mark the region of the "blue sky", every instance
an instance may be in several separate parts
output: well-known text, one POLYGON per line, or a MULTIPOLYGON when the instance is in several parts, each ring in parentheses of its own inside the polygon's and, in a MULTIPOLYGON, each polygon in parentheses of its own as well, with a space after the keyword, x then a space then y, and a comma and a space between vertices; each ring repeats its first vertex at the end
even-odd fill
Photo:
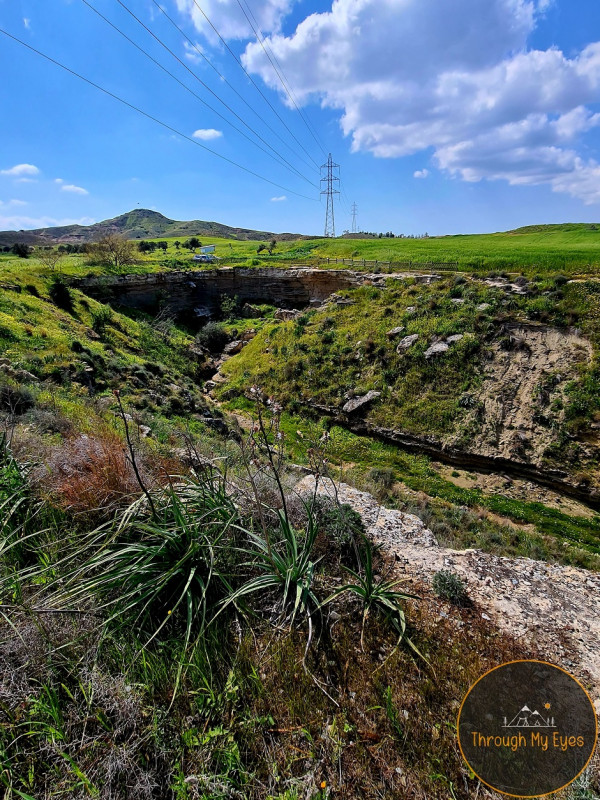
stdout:
POLYGON ((0 229, 98 221, 138 207, 153 208, 172 218, 214 220, 235 226, 321 234, 325 204, 320 200, 318 169, 330 151, 341 168, 343 194, 336 204, 336 232, 350 227, 349 204, 358 203, 358 224, 363 230, 438 234, 495 231, 539 222, 600 221, 600 4, 593 0, 334 0, 160 0, 59 0, 0 0, 0 27, 189 138, 182 137, 134 111, 0 34, 0 102, 4 111, 0 131, 0 229), (274 55, 301 111, 317 133, 318 143, 285 91, 264 50, 274 55), (178 79, 169 76, 90 9, 92 5, 178 79), (208 17, 265 96, 254 87, 207 21, 208 17), (257 174, 249 174, 192 143, 202 144, 257 174), (256 39, 242 8, 265 36, 265 49, 256 39), (128 12, 127 8, 158 38, 154 39, 128 12))

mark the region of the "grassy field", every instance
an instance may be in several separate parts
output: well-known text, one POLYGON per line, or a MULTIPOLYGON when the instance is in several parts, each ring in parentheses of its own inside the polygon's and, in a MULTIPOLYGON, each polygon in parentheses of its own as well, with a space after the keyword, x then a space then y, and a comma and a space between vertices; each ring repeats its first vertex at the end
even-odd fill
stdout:
MULTIPOLYGON (((361 269, 360 260, 378 260, 382 262, 398 262, 398 268, 404 269, 406 262, 413 262, 418 269, 418 264, 456 262, 460 270, 488 271, 492 270, 523 271, 529 275, 563 272, 567 274, 595 274, 600 266, 600 226, 581 224, 527 227, 513 232, 435 237, 424 239, 344 239, 320 239, 278 242, 271 255, 265 252, 257 253, 260 242, 202 236, 202 245, 215 245, 215 254, 223 265, 260 266, 282 266, 298 264, 308 264, 334 268, 343 265, 323 262, 329 258, 357 259, 356 268, 361 269)), ((170 269, 198 268, 202 266, 192 261, 192 253, 181 246, 184 239, 161 238, 168 243, 167 253, 139 254, 136 266, 126 268, 128 272, 143 272, 170 269), (181 243, 179 249, 174 245, 177 240, 181 243)), ((64 259, 59 268, 66 273, 97 272, 99 268, 86 266, 86 258, 77 256, 64 259)), ((13 257, 0 254, 0 279, 13 257)), ((20 263, 20 269, 27 271, 26 263, 20 263)))

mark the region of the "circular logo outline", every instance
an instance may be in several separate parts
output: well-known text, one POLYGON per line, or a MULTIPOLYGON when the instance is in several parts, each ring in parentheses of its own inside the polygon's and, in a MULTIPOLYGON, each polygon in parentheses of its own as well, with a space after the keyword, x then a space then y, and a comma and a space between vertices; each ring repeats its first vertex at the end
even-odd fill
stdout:
POLYGON ((586 762, 579 772, 570 780, 562 786, 551 791, 554 793, 559 792, 571 785, 587 768, 597 748, 599 724, 596 709, 588 692, 579 680, 564 668, 550 662, 539 659, 515 659, 497 665, 488 670, 483 674, 470 686, 461 703, 457 717, 456 730, 459 749, 464 762, 479 781, 492 790, 506 796, 520 798, 535 798, 546 797, 548 793, 528 795, 516 795, 499 789, 486 781, 477 774, 466 757, 462 747, 460 735, 460 720, 464 704, 474 688, 485 677, 496 670, 512 664, 523 663, 537 663, 560 670, 577 684, 586 696, 594 713, 595 728, 594 745, 586 762))

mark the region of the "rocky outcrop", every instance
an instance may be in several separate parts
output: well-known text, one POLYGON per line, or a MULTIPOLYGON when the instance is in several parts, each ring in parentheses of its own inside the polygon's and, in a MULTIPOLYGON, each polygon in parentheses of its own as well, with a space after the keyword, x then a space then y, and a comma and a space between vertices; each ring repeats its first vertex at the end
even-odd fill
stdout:
MULTIPOLYGON (((438 546, 433 534, 418 517, 380 506, 371 495, 340 483, 335 489, 329 479, 320 479, 317 492, 348 504, 361 515, 369 537, 395 558, 397 577, 418 584, 418 594, 438 606, 441 615, 447 617, 452 614, 452 608, 434 596, 429 587, 436 572, 443 569, 457 574, 466 584, 468 594, 483 619, 511 635, 533 643, 554 663, 558 663, 586 680, 591 689, 596 708, 600 710, 600 575, 586 570, 524 558, 500 557, 474 549, 454 550, 438 546)), ((302 479, 295 489, 301 494, 312 495, 315 485, 314 475, 302 479)))
POLYGON ((376 398, 380 397, 381 392, 371 390, 361 397, 355 397, 348 400, 343 407, 343 412, 347 414, 351 414, 371 404, 376 398))
POLYGON ((504 474, 514 477, 522 478, 552 489, 564 495, 573 497, 596 509, 600 509, 600 491, 584 482, 578 482, 565 470, 551 468, 523 460, 478 452, 472 445, 467 448, 454 446, 435 437, 414 435, 401 430, 381 426, 366 419, 344 413, 341 408, 312 402, 308 406, 330 417, 337 424, 359 435, 374 438, 387 443, 394 444, 411 452, 422 453, 444 463, 485 473, 504 474))
POLYGON ((268 303, 284 309, 298 309, 324 301, 336 292, 366 283, 384 286, 384 278, 346 270, 322 270, 309 268, 277 269, 222 268, 206 270, 135 275, 89 277, 74 281, 72 286, 101 301, 154 313, 161 307, 188 324, 215 313, 219 309, 223 296, 236 297, 247 304, 268 303))

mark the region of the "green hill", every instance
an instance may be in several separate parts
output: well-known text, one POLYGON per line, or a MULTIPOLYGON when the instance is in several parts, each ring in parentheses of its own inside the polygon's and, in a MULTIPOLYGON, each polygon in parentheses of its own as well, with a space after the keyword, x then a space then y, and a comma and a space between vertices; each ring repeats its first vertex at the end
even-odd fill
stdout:
POLYGON ((91 242, 108 233, 118 233, 133 239, 164 237, 210 236, 241 240, 263 240, 275 236, 280 240, 303 238, 298 234, 285 233, 277 234, 270 232, 228 226, 221 223, 197 220, 189 221, 181 221, 171 220, 158 212, 146 209, 135 209, 125 214, 87 226, 77 225, 36 229, 27 231, 0 231, 0 246, 5 246, 20 242, 30 245, 91 242))

